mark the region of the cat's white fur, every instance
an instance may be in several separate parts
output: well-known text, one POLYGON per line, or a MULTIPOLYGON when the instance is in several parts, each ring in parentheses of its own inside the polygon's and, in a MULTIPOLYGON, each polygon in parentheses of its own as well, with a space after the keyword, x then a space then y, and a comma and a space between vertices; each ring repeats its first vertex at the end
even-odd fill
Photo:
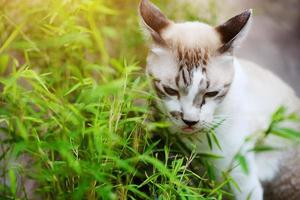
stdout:
MULTIPOLYGON (((236 164, 234 158, 239 151, 245 155, 249 168, 249 174, 245 174, 240 166, 236 167, 229 172, 240 187, 240 191, 234 187, 233 188, 237 200, 245 200, 251 192, 252 200, 262 200, 263 196, 262 181, 272 180, 276 175, 280 166, 280 162, 284 162, 285 153, 295 147, 289 142, 274 136, 270 136, 266 139, 265 144, 283 148, 287 151, 280 151, 256 154, 247 151, 253 147, 255 140, 245 143, 246 138, 255 133, 267 129, 270 123, 272 113, 280 106, 285 106, 289 112, 296 112, 300 113, 300 102, 294 91, 290 87, 274 74, 253 63, 235 58, 232 54, 223 54, 221 55, 214 55, 207 67, 207 72, 208 76, 211 81, 210 90, 221 90, 225 83, 231 83, 230 89, 225 97, 222 101, 209 100, 200 108, 193 104, 195 97, 202 88, 201 82, 206 79, 201 68, 196 68, 192 70, 192 79, 191 84, 188 88, 188 92, 180 97, 169 97, 161 100, 160 106, 168 115, 172 111, 178 111, 182 112, 184 118, 193 121, 200 121, 194 127, 196 132, 202 128, 206 124, 210 123, 217 117, 226 119, 223 123, 216 131, 222 150, 216 148, 210 149, 205 137, 202 133, 195 133, 191 135, 181 130, 186 124, 180 119, 169 116, 174 124, 172 128, 173 132, 180 133, 184 143, 199 152, 211 152, 224 157, 221 159, 217 159, 212 161, 217 169, 221 178, 221 172, 227 170, 236 164)), ((177 23, 172 23, 161 32, 161 37, 170 44, 176 44, 183 45, 187 48, 202 47, 214 51, 221 46, 221 41, 220 37, 214 28, 206 24, 197 22, 177 23)), ((179 69, 175 53, 171 49, 159 44, 154 43, 151 47, 147 62, 147 72, 156 79, 161 80, 158 86, 162 90, 163 84, 172 88, 176 88, 175 80, 179 69)), ((246 34, 249 28, 251 19, 239 34, 233 44, 236 47, 246 34)), ((300 129, 300 127, 294 124, 287 124, 293 128, 300 129)))
POLYGON ((212 27, 204 23, 198 22, 186 22, 182 23, 174 23, 162 32, 162 37, 167 41, 171 40, 175 42, 182 42, 186 47, 190 47, 191 48, 199 46, 200 47, 205 46, 209 48, 213 48, 221 44, 219 35, 218 34, 212 27), (205 40, 202 39, 205 38, 205 40))

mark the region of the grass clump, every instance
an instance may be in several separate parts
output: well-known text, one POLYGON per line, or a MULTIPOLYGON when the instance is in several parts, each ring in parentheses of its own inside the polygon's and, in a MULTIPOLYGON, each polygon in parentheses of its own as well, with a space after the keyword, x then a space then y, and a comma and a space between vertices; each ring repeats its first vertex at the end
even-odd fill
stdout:
POLYGON ((164 137, 168 124, 158 121, 153 121, 149 104, 154 97, 143 74, 142 66, 145 61, 146 49, 139 29, 136 10, 138 2, 134 0, 89 1, 79 0, 51 1, 53 0, 15 1, 4 0, 0 2, 0 87, 1 91, 0 106, 0 199, 7 199, 179 199, 221 199, 225 193, 222 189, 223 183, 218 184, 207 179, 207 175, 201 177, 190 168, 195 155, 189 156, 174 150, 169 139, 164 137))

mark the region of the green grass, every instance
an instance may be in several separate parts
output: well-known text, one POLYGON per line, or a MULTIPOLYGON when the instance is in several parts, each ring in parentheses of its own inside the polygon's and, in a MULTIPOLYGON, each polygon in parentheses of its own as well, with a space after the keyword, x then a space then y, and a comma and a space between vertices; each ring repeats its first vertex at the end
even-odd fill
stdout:
MULTIPOLYGON (((214 167, 209 163, 209 159, 217 159, 216 155, 196 155, 176 144, 176 138, 169 137, 167 129, 169 125, 162 121, 154 119, 152 103, 155 98, 144 75, 144 68, 147 49, 138 24, 137 10, 138 0, 80 0, 22 0, 18 1, 4 0, 0 2, 0 132, 0 199, 155 199, 201 199, 206 200, 221 199, 232 196, 223 190, 230 183, 235 182, 228 176, 223 183, 214 180, 214 167), (33 182, 37 189, 29 189, 29 182, 33 182), (205 166, 206 170, 202 173, 198 166, 205 166)), ((172 18, 195 19, 198 12, 185 5, 186 10, 176 6, 170 0, 156 1, 172 18)), ((209 16, 200 20, 215 24, 217 20, 217 7, 215 1, 211 0, 209 4, 209 16)), ((213 131, 206 134, 211 146, 218 148, 218 141, 213 131)))
MULTIPOLYGON (((62 1, 42 0, 28 1, 24 0, 16 1, 5 0, 0 2, 0 87, 1 91, 0 110, 1 141, 0 148, 0 199, 135 199, 221 199, 225 193, 222 189, 223 184, 208 180, 208 174, 200 176, 192 170, 191 164, 195 156, 178 152, 167 135, 168 123, 153 120, 152 109, 149 105, 155 97, 148 87, 143 68, 147 51, 138 23, 136 10, 138 2, 133 0, 91 1, 68 0, 62 1), (29 181, 34 182, 38 189, 30 189, 29 181)), ((159 5, 167 5, 167 0, 159 5)), ((166 9, 171 13, 174 8, 166 9)), ((193 17, 189 11, 188 16, 193 17)))

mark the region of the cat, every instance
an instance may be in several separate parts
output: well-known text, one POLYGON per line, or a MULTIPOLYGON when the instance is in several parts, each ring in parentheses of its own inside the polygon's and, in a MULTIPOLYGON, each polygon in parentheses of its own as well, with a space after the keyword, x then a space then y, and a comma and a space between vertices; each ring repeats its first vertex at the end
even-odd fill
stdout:
MULTIPOLYGON (((290 87, 274 74, 251 62, 234 57, 234 53, 245 37, 251 25, 252 15, 252 9, 247 10, 216 27, 200 22, 192 22, 176 23, 167 18, 157 7, 148 0, 141 0, 139 8, 142 28, 152 41, 147 59, 146 71, 159 98, 158 104, 160 109, 168 116, 166 120, 170 120, 173 125, 171 129, 173 133, 179 134, 182 142, 199 152, 211 152, 222 156, 223 158, 212 161, 217 170, 219 176, 231 166, 236 154, 240 152, 245 153, 245 157, 249 170, 246 174, 240 165, 230 170, 230 174, 240 188, 232 187, 235 198, 239 200, 250 198, 254 200, 262 200, 264 193, 262 183, 274 180, 279 173, 280 167, 286 157, 287 153, 298 147, 298 143, 285 140, 275 136, 270 136, 264 140, 264 144, 273 145, 284 148, 284 151, 268 152, 258 154, 247 151, 254 147, 255 141, 245 143, 246 139, 252 134, 268 128, 272 114, 279 106, 284 106, 289 113, 295 112, 300 114, 300 100, 290 87), (221 119, 225 119, 215 131, 222 149, 215 148, 211 149, 208 144, 202 131, 210 127, 221 119)), ((292 123, 288 125, 300 131, 299 126, 292 123)))

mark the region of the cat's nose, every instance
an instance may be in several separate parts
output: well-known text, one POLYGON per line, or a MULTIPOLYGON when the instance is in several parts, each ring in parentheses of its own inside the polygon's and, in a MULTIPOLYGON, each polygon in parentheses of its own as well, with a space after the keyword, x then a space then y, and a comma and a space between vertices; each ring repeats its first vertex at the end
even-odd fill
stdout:
POLYGON ((193 121, 182 119, 182 120, 186 125, 191 126, 192 126, 198 123, 200 121, 193 121))

